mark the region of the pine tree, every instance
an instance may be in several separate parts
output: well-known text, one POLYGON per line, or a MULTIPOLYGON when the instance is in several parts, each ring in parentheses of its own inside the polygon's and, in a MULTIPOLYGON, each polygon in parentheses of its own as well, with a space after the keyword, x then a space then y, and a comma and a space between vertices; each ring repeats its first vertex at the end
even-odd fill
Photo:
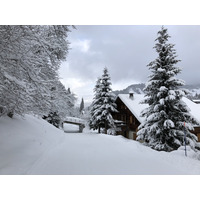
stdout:
POLYGON ((70 95, 71 93, 71 89, 69 87, 68 90, 67 90, 70 95))
POLYGON ((92 125, 91 127, 95 129, 99 128, 105 128, 105 133, 107 134, 108 127, 109 128, 113 128, 115 127, 114 122, 112 115, 113 112, 117 112, 116 107, 115 101, 115 97, 110 86, 111 86, 111 79, 108 73, 108 72, 107 68, 104 68, 103 74, 101 78, 102 79, 98 79, 95 89, 96 93, 94 101, 92 105, 91 116, 90 124, 92 125))
POLYGON ((84 109, 84 102, 83 97, 80 105, 79 113, 80 111, 81 115, 84 109))
MULTIPOLYGON (((177 63, 181 61, 177 59, 176 51, 173 44, 168 43, 169 36, 166 28, 162 27, 158 34, 156 41, 155 47, 158 57, 152 62, 148 66, 152 73, 149 77, 149 79, 144 90, 146 94, 146 97, 143 103, 149 104, 149 107, 142 112, 142 116, 145 117, 145 121, 141 124, 139 128, 137 140, 141 140, 154 149, 159 150, 170 151, 175 150, 184 144, 184 122, 188 130, 192 130, 194 124, 197 124, 196 120, 189 114, 189 110, 186 104, 182 101, 182 97, 186 95, 187 91, 179 87, 184 85, 184 81, 183 81, 174 77, 181 72, 181 69, 176 66, 177 63)), ((188 131, 186 137, 186 143, 194 149, 196 141, 196 136, 188 131)))
POLYGON ((97 128, 99 133, 100 133, 100 124, 99 117, 101 113, 100 114, 101 110, 98 108, 100 108, 102 104, 101 95, 102 86, 101 82, 101 78, 98 78, 96 82, 96 84, 94 90, 94 96, 93 100, 94 99, 91 106, 90 115, 91 116, 89 122, 90 129, 96 130, 97 128))

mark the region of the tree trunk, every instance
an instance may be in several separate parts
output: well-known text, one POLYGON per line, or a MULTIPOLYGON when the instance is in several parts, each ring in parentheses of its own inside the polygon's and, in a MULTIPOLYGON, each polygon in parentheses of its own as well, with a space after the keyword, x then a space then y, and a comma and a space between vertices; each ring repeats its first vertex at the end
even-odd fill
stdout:
POLYGON ((107 134, 107 122, 105 122, 105 134, 107 134))
POLYGON ((100 125, 98 128, 98 133, 100 133, 100 125))

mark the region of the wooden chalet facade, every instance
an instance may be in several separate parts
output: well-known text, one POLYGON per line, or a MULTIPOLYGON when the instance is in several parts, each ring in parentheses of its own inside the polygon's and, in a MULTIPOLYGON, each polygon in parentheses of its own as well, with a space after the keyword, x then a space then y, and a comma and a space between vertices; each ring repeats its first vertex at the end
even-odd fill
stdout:
MULTIPOLYGON (((138 128, 141 123, 143 119, 140 116, 141 111, 147 107, 147 105, 138 103, 145 97, 142 95, 135 95, 132 93, 128 93, 130 94, 119 94, 116 100, 117 107, 118 113, 113 113, 113 117, 115 121, 115 123, 117 127, 116 133, 117 135, 121 135, 129 139, 131 139, 136 140, 138 128)), ((198 142, 200 142, 200 125, 195 127, 194 126, 194 131, 192 131, 198 138, 198 142)), ((199 121, 200 121, 200 119, 199 119, 195 116, 199 121)), ((199 108, 199 113, 200 111, 200 106, 199 108)), ((200 112, 199 115, 200 117, 200 112)))
POLYGON ((190 131, 193 133, 197 136, 198 140, 199 143, 200 141, 200 126, 196 126, 195 128, 194 126, 194 131, 190 131))
POLYGON ((113 117, 116 121, 117 129, 117 135, 122 135, 127 138, 136 140, 136 132, 138 131, 138 127, 140 124, 140 123, 137 119, 133 114, 123 102, 120 98, 117 98, 116 102, 117 106, 117 110, 120 112, 114 114, 113 117))
POLYGON ((134 106, 136 111, 137 109, 137 100, 135 103, 135 98, 133 93, 128 93, 130 94, 124 94, 118 95, 118 96, 115 102, 117 105, 117 107, 118 113, 114 113, 113 116, 117 129, 116 133, 117 135, 121 135, 129 139, 137 140, 136 139, 136 134, 138 130, 138 126, 140 125, 141 121, 141 120, 136 113, 133 112, 134 106), (130 103, 132 103, 133 101, 134 105, 131 105, 131 109, 130 107, 130 103), (126 101, 126 97, 129 101, 129 102, 126 101))

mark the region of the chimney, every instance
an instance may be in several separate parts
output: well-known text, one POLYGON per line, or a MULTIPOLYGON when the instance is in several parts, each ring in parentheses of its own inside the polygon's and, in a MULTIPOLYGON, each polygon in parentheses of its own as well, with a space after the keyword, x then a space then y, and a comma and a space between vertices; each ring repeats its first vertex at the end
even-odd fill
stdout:
POLYGON ((129 98, 133 100, 134 98, 134 93, 132 89, 130 89, 129 92, 129 98))

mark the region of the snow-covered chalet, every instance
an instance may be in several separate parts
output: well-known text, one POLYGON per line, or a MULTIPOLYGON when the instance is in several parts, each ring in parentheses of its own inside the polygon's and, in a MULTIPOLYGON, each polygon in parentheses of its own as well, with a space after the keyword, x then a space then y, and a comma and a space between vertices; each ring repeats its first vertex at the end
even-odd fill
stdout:
MULTIPOLYGON (((141 115, 141 111, 148 107, 148 105, 147 104, 143 104, 139 103, 144 99, 144 94, 135 94, 132 92, 128 93, 130 94, 119 94, 116 99, 117 109, 120 112, 112 114, 115 121, 115 123, 117 127, 117 135, 122 135, 127 138, 135 140, 136 138, 136 134, 138 130, 138 126, 142 123, 144 119, 141 115)), ((183 97, 183 100, 187 105, 190 109, 191 114, 199 121, 200 121, 200 104, 197 104, 193 102, 187 98, 183 97)), ((192 132, 198 137, 198 142, 200 142, 200 125, 193 128, 196 129, 192 132)))

